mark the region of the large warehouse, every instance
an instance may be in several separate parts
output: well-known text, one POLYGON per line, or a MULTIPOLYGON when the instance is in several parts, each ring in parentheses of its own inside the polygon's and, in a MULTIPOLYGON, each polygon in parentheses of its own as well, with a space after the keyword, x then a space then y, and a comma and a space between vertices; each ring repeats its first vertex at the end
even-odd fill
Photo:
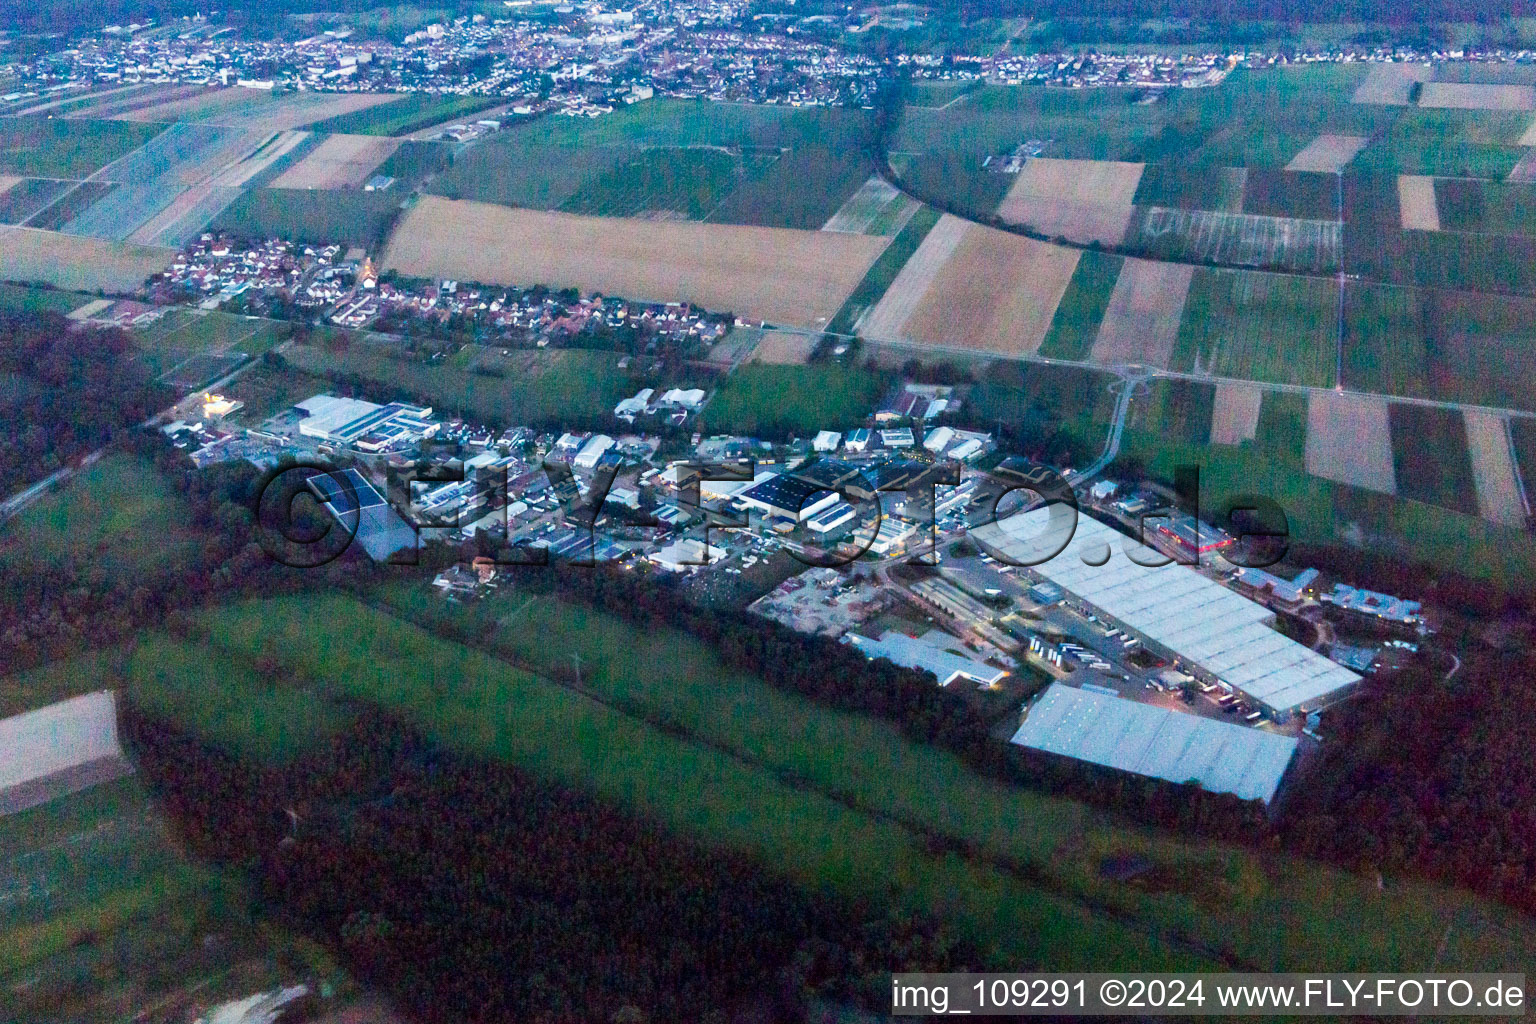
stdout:
POLYGON ((1017 744, 1126 771, 1180 783, 1194 783, 1209 791, 1232 793, 1244 799, 1271 801, 1298 745, 1295 738, 1171 710, 1053 682, 1028 711, 1012 742, 1017 744))
POLYGON ((1143 561, 1167 561, 1159 552, 1141 546, 1105 524, 1079 513, 1068 540, 1069 510, 1056 506, 1038 508, 977 529, 972 536, 997 554, 1027 566, 1032 577, 1054 583, 1113 624, 1142 639, 1152 652, 1176 661, 1195 677, 1238 693, 1277 719, 1324 705, 1358 684, 1360 676, 1274 630, 1275 613, 1188 566, 1174 563, 1154 567, 1137 563, 1125 551, 1129 545, 1143 561), (1052 523, 1053 510, 1062 518, 1052 523))

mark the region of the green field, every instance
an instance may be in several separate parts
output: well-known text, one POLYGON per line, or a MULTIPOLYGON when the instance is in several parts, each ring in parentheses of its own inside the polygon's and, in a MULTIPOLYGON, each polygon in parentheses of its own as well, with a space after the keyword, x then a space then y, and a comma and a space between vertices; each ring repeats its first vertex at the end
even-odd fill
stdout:
POLYGON ((1440 223, 1442 230, 1529 236, 1536 235, 1536 184, 1460 179, 1441 179, 1434 184, 1440 223))
POLYGON ((1189 290, 1170 368, 1255 381, 1327 387, 1334 383, 1337 344, 1338 286, 1333 280, 1267 273, 1197 268, 1189 290))
POLYGON ((1169 438, 1175 442, 1197 445, 1207 444, 1210 439, 1215 393, 1215 386, 1208 383, 1181 379, 1149 381, 1147 393, 1135 398, 1127 428, 1169 438))
POLYGON ((1345 329, 1343 353, 1343 384, 1352 389, 1409 397, 1427 397, 1429 390, 1428 379, 1429 357, 1424 335, 1424 324, 1419 291, 1411 288, 1351 282, 1345 291, 1345 329))
POLYGON ((514 127, 460 153, 453 166, 432 182, 429 190, 445 196, 534 208, 618 215, 664 210, 717 222, 818 229, 870 173, 870 164, 861 147, 867 123, 862 111, 823 107, 807 108, 667 100, 638 102, 598 119, 549 117, 514 127))
POLYGON ((1389 128, 1356 156, 1352 169, 1437 176, 1504 178, 1524 152, 1514 144, 1530 120, 1530 115, 1513 112, 1406 108, 1389 128))
POLYGON ((85 178, 120 157, 141 146, 162 130, 164 126, 123 121, 70 120, 38 116, 21 118, 0 118, 0 173, 45 178, 85 178))
POLYGON ((1249 214, 1306 219, 1332 220, 1340 218, 1339 181, 1334 174, 1288 171, 1274 168, 1254 167, 1245 172, 1242 198, 1242 211, 1249 214))
POLYGON ((938 211, 926 206, 918 209, 877 258, 827 326, 828 333, 851 334, 865 311, 874 307, 937 222, 940 216, 938 211))
POLYGON ((191 551, 201 541, 181 500, 153 468, 126 456, 110 455, 79 473, 62 487, 42 496, 17 516, 0 526, 0 562, 14 568, 41 572, 73 570, 93 579, 121 581, 148 569, 175 562, 181 554, 191 551))
POLYGON ((308 130, 316 132, 389 136, 406 135, 453 119, 470 116, 502 102, 494 97, 468 96, 434 96, 427 94, 410 94, 399 99, 321 121, 308 126, 308 130))
POLYGON ((1471 515, 1477 515, 1478 509, 1464 417, 1459 410, 1392 402, 1388 407, 1398 496, 1471 515))
POLYGON ((1120 257, 1089 250, 1083 252, 1067 288, 1055 312, 1050 328, 1039 348, 1039 356, 1079 361, 1087 360, 1124 260, 1120 257))
POLYGON ((66 192, 75 187, 75 183, 71 181, 43 178, 25 178, 0 194, 0 224, 22 224, 51 205, 66 192))
POLYGON ((242 352, 251 356, 258 356, 278 344, 289 335, 288 324, 211 311, 179 307, 168 310, 157 320, 132 332, 142 351, 142 358, 157 377, 193 356, 222 351, 242 352))
POLYGON ((750 364, 741 367, 723 382, 700 416, 704 430, 762 436, 809 436, 821 429, 844 430, 857 426, 869 418, 890 382, 888 375, 856 367, 837 365, 788 366, 784 365, 750 364))
MULTIPOLYGON (((1441 942, 1446 922, 1460 914, 1446 941, 1442 963, 1519 964, 1528 950, 1530 925, 1511 911, 1417 883, 1396 883, 1383 893, 1370 881, 1279 855, 1154 833, 1075 803, 983 780, 949 754, 907 739, 889 724, 808 704, 720 663, 700 641, 672 630, 644 630, 601 614, 514 589, 473 608, 445 605, 422 589, 397 587, 381 595, 394 614, 371 610, 348 598, 317 595, 232 605, 201 616, 207 635, 221 638, 217 663, 262 659, 310 685, 315 706, 353 699, 382 706, 451 750, 505 760, 554 782, 596 792, 682 832, 756 855, 807 885, 942 915, 996 958, 1057 964, 1210 964, 1187 948, 1209 949, 1268 970, 1324 961, 1387 969, 1421 962, 1441 942), (1104 857, 1145 856, 1167 885, 1129 886, 1105 880, 1098 870, 1104 857), (438 638, 407 622, 450 623, 456 635, 473 636, 518 667, 438 638), (572 655, 581 656, 583 697, 547 678, 570 678, 572 655), (918 835, 938 837, 970 853, 941 853, 918 835)), ((257 727, 242 712, 233 731, 257 727)))
POLYGON ((47 311, 67 314, 93 301, 95 297, 65 290, 31 287, 0 282, 0 308, 28 311, 47 311))
POLYGON ((398 214, 402 196, 393 190, 370 192, 354 190, 253 189, 245 193, 210 222, 209 230, 226 232, 245 239, 260 240, 275 238, 311 245, 340 244, 376 250, 382 246, 398 214))
POLYGON ((115 183, 101 182, 81 182, 30 218, 27 226, 44 230, 61 230, 92 205, 117 187, 115 183))
POLYGON ((1178 163, 1153 163, 1145 166, 1134 199, 1135 205, 1153 205, 1184 209, 1203 209, 1230 212, 1242 212, 1247 168, 1212 167, 1178 163))
POLYGON ((573 349, 513 350, 509 357, 500 357, 497 350, 471 350, 469 361, 481 366, 487 372, 477 372, 458 366, 392 358, 387 349, 356 340, 344 349, 296 346, 284 351, 287 362, 305 373, 332 378, 343 377, 363 381, 382 398, 397 394, 417 398, 444 415, 456 414, 481 421, 506 425, 561 425, 564 430, 603 422, 619 399, 629 396, 640 386, 617 368, 618 352, 573 349))
POLYGON ((1427 388, 1431 398, 1536 411, 1536 298, 1482 295, 1451 292, 1421 292, 1422 330, 1428 351, 1427 388))
MULTIPOLYGON (((7 866, 4 901, 0 901, 0 985, 6 992, 6 1020, 102 1024, 124 1020, 143 1007, 188 1002, 216 1003, 291 982, 295 970, 312 973, 343 989, 351 986, 325 951, 310 941, 289 937, 249 916, 247 893, 239 877, 192 861, 179 852, 155 804, 139 780, 130 776, 0 820, 0 858, 7 866)), ((95 663, 88 658, 60 664, 88 672, 95 663)))

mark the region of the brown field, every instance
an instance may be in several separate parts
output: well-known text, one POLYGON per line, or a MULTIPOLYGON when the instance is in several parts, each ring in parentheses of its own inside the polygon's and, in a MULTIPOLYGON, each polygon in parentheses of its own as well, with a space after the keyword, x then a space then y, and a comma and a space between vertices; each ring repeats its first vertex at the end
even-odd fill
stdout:
POLYGON ((969 227, 969 222, 945 213, 925 237, 919 247, 906 262, 874 308, 863 317, 858 326, 859 333, 878 339, 893 339, 900 336, 901 329, 922 300, 940 270, 949 260, 969 227))
POLYGON ((166 86, 152 85, 133 92, 127 92, 100 100, 64 115, 68 119, 129 119, 125 115, 134 111, 200 95, 206 92, 206 87, 195 85, 166 86))
POLYGON ((751 361, 757 363, 788 365, 802 365, 806 363, 814 351, 817 343, 817 335, 780 331, 765 331, 751 356, 751 361))
POLYGON ((1464 413, 1480 516, 1490 521, 1523 530, 1526 523, 1526 511, 1515 469, 1512 447, 1505 418, 1495 414, 1466 409, 1464 413))
POLYGON ((1369 141, 1366 137, 1350 135, 1322 134, 1297 153, 1285 167, 1287 171, 1336 172, 1342 170, 1369 141))
POLYGON ((1387 403, 1385 398, 1341 393, 1312 392, 1308 404, 1308 424, 1305 459, 1307 471, 1315 476, 1388 494, 1397 493, 1387 403))
POLYGON ((404 216, 389 242, 382 264, 411 276, 460 279, 491 284, 537 284, 577 288, 647 301, 688 301, 713 310, 800 326, 824 327, 890 240, 827 232, 685 222, 656 222, 544 212, 425 196, 404 216))
POLYGON ((1255 439, 1263 396, 1263 391, 1256 387, 1232 384, 1221 384, 1216 387, 1213 407, 1210 440, 1212 444, 1236 445, 1255 439))
POLYGON ((1084 244, 1094 241, 1116 246, 1122 241, 1132 213, 1132 202, 1143 171, 1144 164, 1108 161, 1033 158, 1027 161, 1014 184, 997 208, 997 214, 1006 222, 1029 226, 1047 235, 1063 237, 1084 244))
POLYGON ((950 259, 941 267, 912 315, 902 324, 898 338, 917 342, 986 351, 1009 356, 1034 356, 1045 335, 1080 258, 1080 251, 973 224, 969 226, 950 259))
POLYGON ((1130 363, 1166 367, 1177 337, 1186 298, 1194 270, 1194 266, 1127 258, 1117 279, 1091 352, 1091 360, 1106 363, 1130 363))
POLYGON ((1521 111, 1536 110, 1536 87, 1525 85, 1497 85, 1425 82, 1419 100, 1419 106, 1429 108, 1521 111))
POLYGON ((1536 117, 1531 122, 1516 142, 1517 145, 1530 147, 1536 147, 1536 117))
POLYGON ((96 238, 18 227, 0 227, 0 273, 6 280, 47 283, 66 290, 84 291, 135 292, 146 278, 168 268, 177 250, 108 241, 96 238))
POLYGON ((210 184, 220 187, 239 188, 304 142, 312 134, 304 131, 284 131, 277 134, 238 163, 226 169, 214 177, 210 184))
POLYGON ((275 95, 264 90, 230 87, 219 89, 208 89, 197 95, 128 111, 118 115, 120 119, 149 122, 187 121, 268 131, 291 130, 311 123, 397 99, 396 95, 364 93, 307 93, 275 95))
POLYGON ((158 235, 200 205, 208 201, 213 194, 214 188, 211 181, 189 187, 176 196, 170 204, 148 219, 128 236, 128 241, 140 244, 151 244, 158 235))
POLYGON ((23 179, 17 176, 7 175, 0 174, 0 195, 2 195, 13 187, 23 179))
POLYGON ((1411 87, 1416 82, 1428 82, 1432 75, 1432 68, 1421 64, 1388 63, 1373 64, 1363 83, 1358 86, 1352 97, 1352 101, 1358 103, 1404 105, 1408 104, 1411 87))
POLYGON ((1536 149, 1528 148, 1526 152, 1511 170, 1506 180, 1512 182, 1531 182, 1536 181, 1536 149))
POLYGON ((358 186, 365 182, 374 169, 396 150, 402 140, 385 137, 339 134, 330 136, 301 160, 271 182, 272 188, 311 189, 329 189, 358 186))
POLYGON ((1440 226, 1433 178, 1425 176, 1399 175, 1398 186, 1401 216, 1401 226, 1405 229, 1436 231, 1440 230, 1440 226))

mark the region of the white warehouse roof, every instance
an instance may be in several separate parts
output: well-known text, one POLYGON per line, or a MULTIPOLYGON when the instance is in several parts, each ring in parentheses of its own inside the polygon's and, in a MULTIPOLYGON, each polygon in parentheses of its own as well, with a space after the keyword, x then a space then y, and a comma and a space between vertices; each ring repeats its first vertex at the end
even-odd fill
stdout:
POLYGON ((1244 799, 1271 801, 1296 749, 1295 738, 1053 683, 1032 707, 1011 742, 1129 772, 1179 783, 1196 783, 1208 791, 1232 793, 1244 799))
POLYGON ((1269 627, 1274 612, 1192 569, 1176 563, 1153 567, 1139 564, 1126 555, 1127 544, 1145 561, 1165 561, 1167 556, 1138 544, 1105 524, 1079 513, 1072 537, 1058 555, 1031 565, 1061 545, 1065 531, 1049 521, 1055 506, 1036 509, 976 529, 977 539, 1019 562, 1148 639, 1283 716, 1304 705, 1311 706, 1358 683, 1361 677, 1269 627))

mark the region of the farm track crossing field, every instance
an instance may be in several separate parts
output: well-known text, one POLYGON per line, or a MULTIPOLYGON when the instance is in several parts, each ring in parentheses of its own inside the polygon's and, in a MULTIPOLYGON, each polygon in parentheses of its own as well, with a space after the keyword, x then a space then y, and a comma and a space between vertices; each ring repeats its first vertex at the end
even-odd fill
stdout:
POLYGON ((1536 182, 1536 148, 1533 148, 1533 144, 1525 142, 1525 136, 1522 136, 1521 144, 1527 147, 1524 154, 1509 172, 1506 180, 1512 183, 1525 183, 1536 182))
POLYGON ((76 185, 73 181, 37 178, 11 178, 12 183, 0 196, 0 224, 23 224, 31 217, 41 212, 76 185))
POLYGON ((241 196, 242 189, 205 185, 187 189, 169 206, 147 222, 130 236, 131 241, 182 248, 200 234, 210 222, 241 196))
POLYGON ((1494 414, 1470 409, 1465 411, 1465 426, 1479 513, 1484 519, 1516 529, 1525 529, 1527 514, 1517 474, 1507 418, 1494 414))
POLYGON ((1126 243, 1156 259, 1205 261, 1231 265, 1322 272, 1337 268, 1343 235, 1338 221, 1313 220, 1151 207, 1142 211, 1140 221, 1127 232, 1126 243))
POLYGON ((1417 102, 1420 107, 1476 110, 1525 111, 1536 109, 1536 89, 1529 85, 1508 85, 1425 82, 1417 102))
POLYGON ((1193 266, 1127 258, 1119 273, 1090 353, 1092 361, 1111 364, 1130 363, 1167 368, 1173 352, 1194 270, 1193 266))
POLYGON ((1393 402, 1389 408, 1397 495, 1406 498, 1421 501, 1468 515, 1478 515, 1478 495, 1469 454, 1467 420, 1458 410, 1393 402))
POLYGON ((1337 344, 1338 284, 1335 280, 1260 272, 1199 268, 1194 272, 1169 368, 1262 382, 1327 387, 1334 383, 1337 344))
POLYGON ((1285 169, 1289 171, 1318 172, 1338 172, 1348 165, 1369 140, 1365 136, 1329 134, 1325 133, 1317 137, 1287 163, 1285 169))
POLYGON ((355 187, 364 184, 375 169, 400 146, 400 141, 386 137, 336 134, 328 136, 298 162, 269 183, 272 188, 312 188, 325 189, 355 187))
POLYGON ((1219 445, 1237 445, 1254 440, 1257 436, 1264 393, 1261 388, 1234 384, 1220 384, 1216 386, 1213 402, 1209 443, 1219 445))
POLYGON ((246 186, 261 176, 278 172, 296 157, 299 151, 307 149, 313 137, 310 132, 296 131, 284 131, 274 133, 253 151, 237 163, 213 177, 210 184, 223 188, 237 188, 246 186))
POLYGON ((61 194, 58 199, 27 220, 26 226, 47 230, 61 230, 93 205, 118 187, 114 183, 86 181, 78 184, 61 194))
POLYGON ((1417 83, 1428 83, 1433 76, 1433 68, 1423 64, 1397 63, 1373 63, 1365 78, 1356 89, 1352 97, 1354 103, 1372 104, 1409 105, 1413 86, 1417 83))
POLYGON ((1397 180, 1402 229, 1408 230, 1439 231, 1440 225, 1435 189, 1435 178, 1415 175, 1400 175, 1397 180))
POLYGON ((123 293, 136 291, 148 277, 167 269, 175 255, 175 250, 109 241, 88 237, 16 227, 2 227, 0 233, 0 274, 11 281, 42 283, 66 290, 123 293))
POLYGON ((1316 476, 1386 494, 1397 494, 1397 484, 1394 467, 1393 433, 1389 420, 1388 403, 1385 399, 1344 393, 1314 392, 1308 396, 1305 466, 1308 472, 1316 476))
MULTIPOLYGON (((967 228, 949 259, 941 266, 910 315, 892 338, 989 352, 1007 356, 1026 356, 1036 354, 1076 267, 1080 251, 974 224, 967 228)), ((869 336, 879 338, 871 327, 869 336)))
POLYGON ((1050 327, 1038 350, 1038 354, 1045 357, 1081 361, 1088 358, 1124 262, 1124 257, 1088 250, 1082 253, 1071 280, 1058 305, 1050 327))
POLYGON ((867 313, 879 303, 923 243, 940 218, 940 214, 931 207, 917 206, 883 252, 879 256, 827 326, 828 332, 845 334, 863 330, 863 322, 867 313))
POLYGON ((888 239, 820 232, 694 223, 650 222, 539 212, 425 197, 401 220, 390 241, 382 265, 409 275, 503 284, 545 284, 555 287, 576 287, 644 301, 687 301, 715 310, 799 326, 821 326, 832 317, 884 248, 888 239))

